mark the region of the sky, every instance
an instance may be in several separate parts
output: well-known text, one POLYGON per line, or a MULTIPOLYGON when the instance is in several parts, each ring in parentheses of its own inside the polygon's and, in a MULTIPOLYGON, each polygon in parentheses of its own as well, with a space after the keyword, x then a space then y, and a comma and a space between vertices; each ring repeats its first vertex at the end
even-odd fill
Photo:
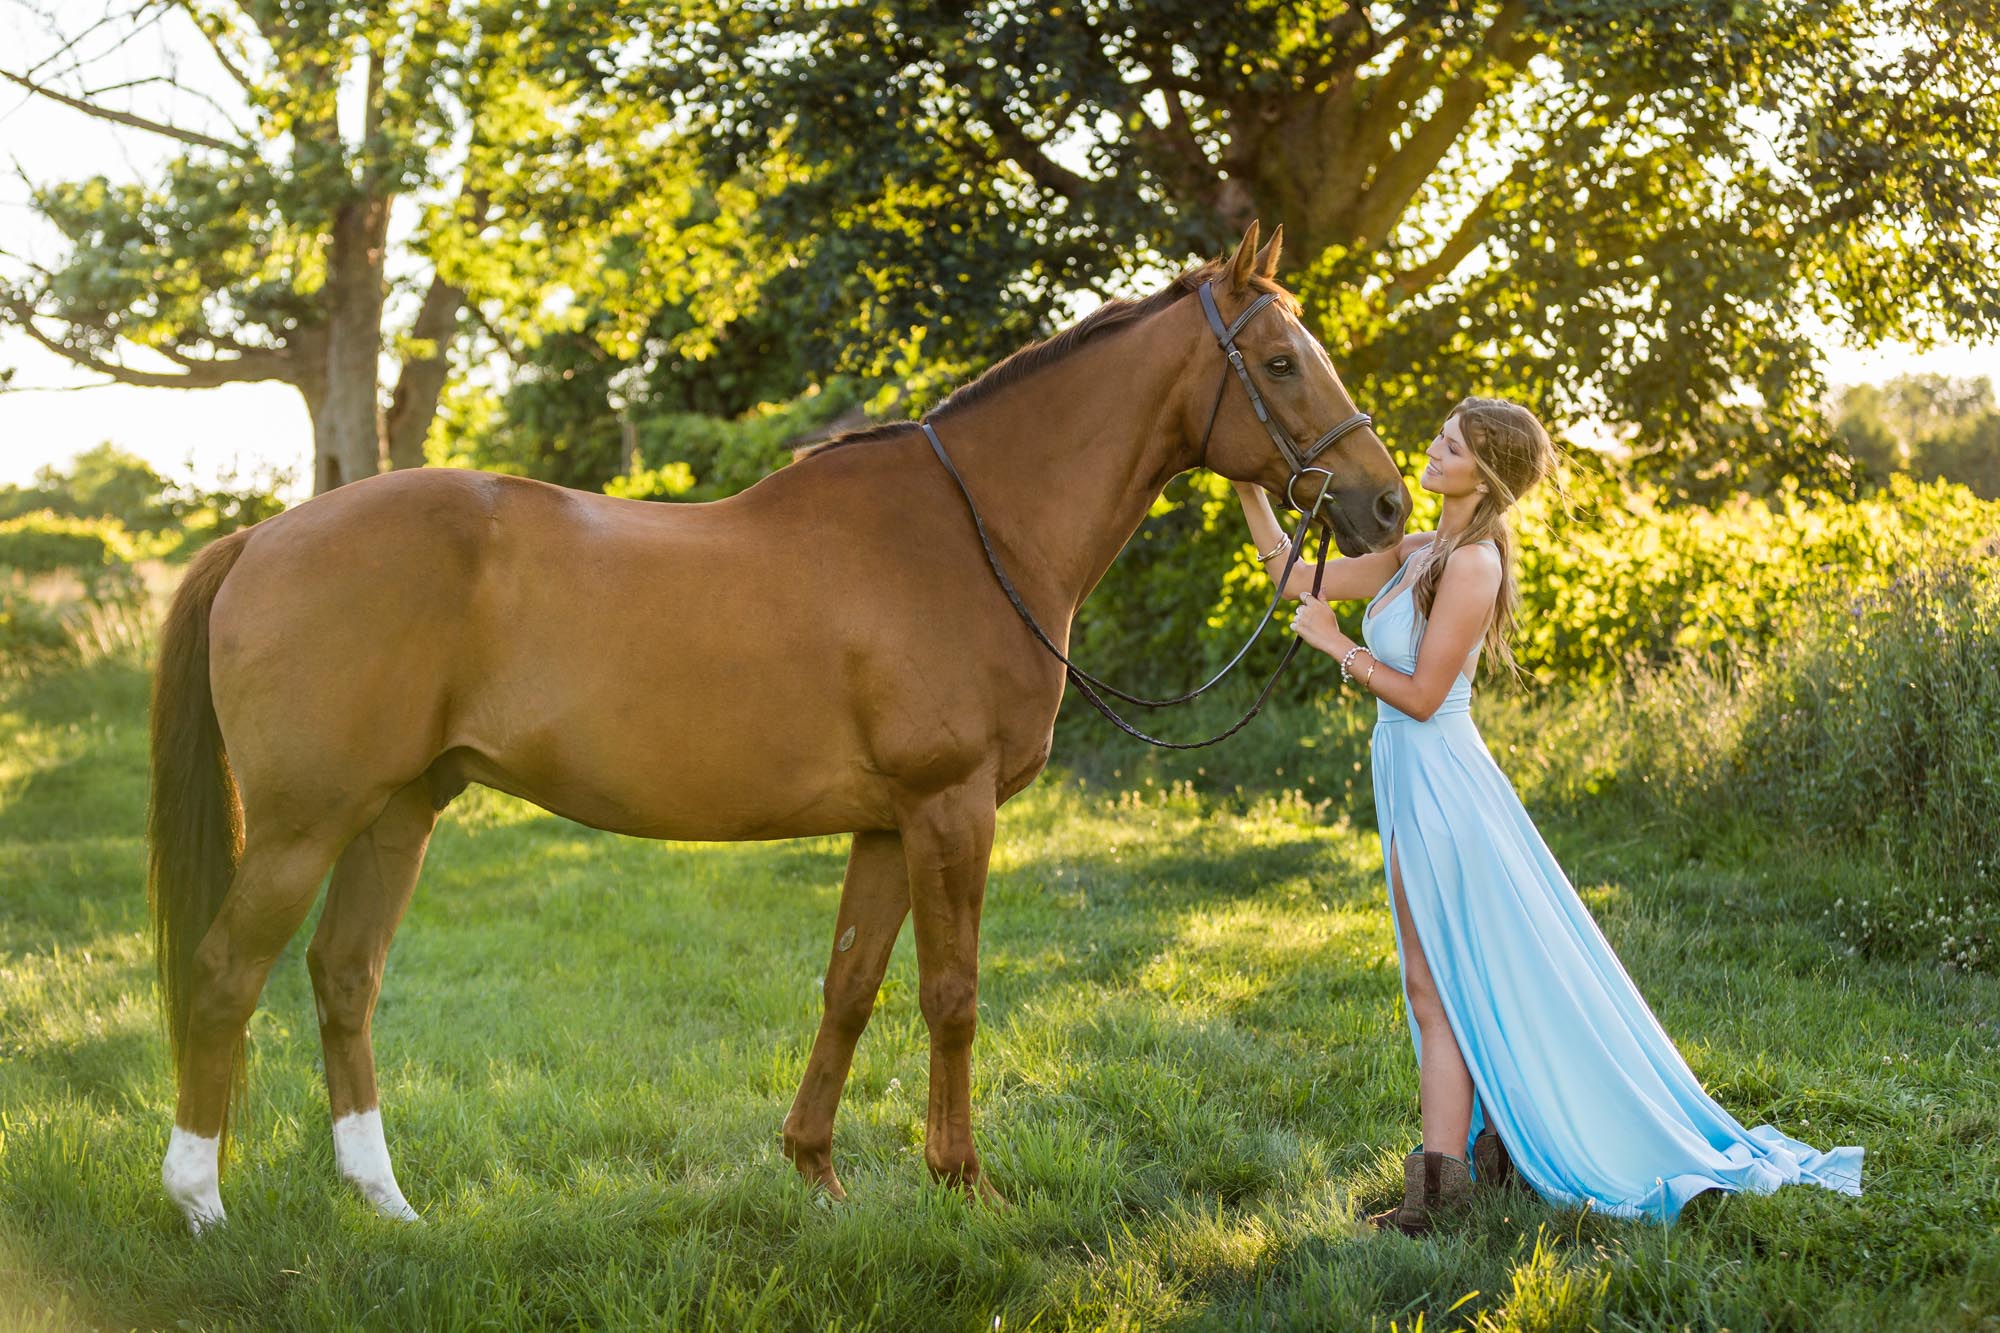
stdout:
MULTIPOLYGON (((289 475, 288 495, 303 496, 311 479, 311 422, 297 390, 275 382, 204 390, 143 389, 120 385, 93 387, 103 378, 83 371, 12 330, 0 329, 0 367, 15 367, 14 391, 0 393, 0 484, 27 482, 43 465, 60 464, 105 440, 144 458, 169 476, 192 476, 205 485, 233 475, 245 479, 289 475)), ((124 182, 147 179, 176 147, 166 139, 112 126, 9 85, 0 85, 0 242, 5 252, 49 261, 60 249, 28 208, 28 181, 76 179, 99 173, 124 182)), ((1870 350, 1830 345, 1823 360, 1827 376, 1834 384, 1871 383, 1918 371, 1958 376, 2000 375, 2000 344, 1973 346, 1950 344, 1923 351, 1899 344, 1870 350)), ((183 80, 208 89, 225 105, 230 87, 196 41, 176 36, 163 29, 90 66, 90 78, 97 86, 144 79, 175 61, 183 80)), ((24 6, 0 10, 0 68, 21 73, 22 52, 48 52, 55 45, 24 6)), ((221 114, 184 98, 173 101, 142 87, 124 92, 125 107, 199 129, 222 131, 221 114)), ((143 354, 132 355, 130 364, 150 369, 143 354)))

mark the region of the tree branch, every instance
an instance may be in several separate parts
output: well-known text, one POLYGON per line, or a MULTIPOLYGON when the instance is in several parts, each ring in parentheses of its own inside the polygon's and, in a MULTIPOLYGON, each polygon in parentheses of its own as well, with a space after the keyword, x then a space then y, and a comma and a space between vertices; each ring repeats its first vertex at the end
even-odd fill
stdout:
POLYGON ((1379 138, 1385 143, 1395 126, 1401 123, 1399 112, 1403 105, 1414 101, 1412 82, 1435 52, 1420 39, 1424 34, 1415 27, 1416 19, 1408 18, 1382 40, 1381 49, 1385 50, 1399 40, 1402 44, 1390 66, 1369 90, 1366 105, 1372 119, 1380 125, 1379 138))
POLYGON ((363 141, 363 152, 368 151, 368 147, 381 132, 385 111, 383 94, 385 77, 384 64, 387 56, 379 47, 371 43, 368 49, 365 85, 363 141))
POLYGON ((1388 285, 1386 294, 1391 305, 1399 304, 1450 275, 1485 238, 1497 198, 1510 182, 1504 181, 1475 205, 1437 254, 1430 260, 1396 275, 1388 285))
POLYGON ((1155 129, 1149 137, 1169 148, 1191 171, 1212 179, 1217 169, 1194 132, 1192 122, 1178 90, 1149 80, 1146 87, 1160 93, 1167 109, 1168 123, 1166 129, 1155 129))
POLYGON ((996 99, 980 97, 974 94, 973 111, 987 123, 996 145, 1041 186, 1072 201, 1082 199, 1091 190, 1091 181, 1048 158, 1039 142, 1031 138, 996 99))
POLYGON ((384 417, 384 434, 391 466, 399 469, 423 464, 423 443, 435 413, 449 369, 447 351, 466 293, 435 274, 412 326, 409 337, 430 343, 430 353, 410 356, 404 363, 384 417))
POLYGON ((1366 246, 1382 243, 1420 188, 1455 143, 1468 122, 1491 94, 1484 73, 1492 62, 1512 63, 1528 47, 1528 40, 1514 32, 1526 9, 1525 0, 1509 0, 1485 34, 1480 47, 1446 88, 1440 105, 1377 171, 1358 202, 1353 230, 1358 241, 1366 246))
POLYGON ((1298 85, 1308 91, 1322 80, 1337 84, 1383 47, 1383 40, 1368 21, 1365 4, 1358 0, 1350 0, 1349 6, 1319 33, 1317 56, 1313 64, 1299 76, 1298 85))
MULTIPOLYGON (((100 29, 117 22, 128 21, 138 17, 144 10, 144 4, 127 14, 119 14, 107 9, 103 16, 86 26, 74 36, 64 42, 54 51, 27 69, 26 76, 32 78, 76 48, 100 29)), ((80 66, 71 65, 72 70, 80 66)))
POLYGON ((280 350, 256 350, 225 360, 193 358, 172 348, 153 349, 186 369, 178 373, 138 371, 107 359, 87 347, 48 335, 34 322, 38 313, 29 301, 9 296, 3 303, 11 322, 44 348, 85 369, 105 375, 119 383, 141 387, 210 388, 229 383, 293 380, 288 356, 280 350))
POLYGON ((5 70, 0 70, 0 77, 29 91, 94 117, 159 134, 196 147, 204 147, 240 156, 247 151, 247 146, 172 126, 128 113, 95 106, 87 101, 64 94, 5 70))
POLYGON ((253 81, 225 52, 219 35, 211 32, 187 0, 181 0, 179 7, 187 14, 190 21, 203 38, 219 65, 243 91, 254 99, 258 91, 253 81))
MULTIPOLYGON (((1500 181, 1473 207, 1434 258, 1394 276, 1386 287, 1387 300, 1395 306, 1447 277, 1488 237, 1499 199, 1516 183, 1511 177, 1500 181)), ((1595 113, 1594 128, 1586 133, 1601 140, 1605 127, 1615 122, 1621 109, 1630 99, 1629 95, 1609 101, 1604 108, 1594 106, 1595 96, 1585 89, 1561 117, 1562 124, 1545 139, 1544 148, 1570 134, 1583 111, 1595 113)))

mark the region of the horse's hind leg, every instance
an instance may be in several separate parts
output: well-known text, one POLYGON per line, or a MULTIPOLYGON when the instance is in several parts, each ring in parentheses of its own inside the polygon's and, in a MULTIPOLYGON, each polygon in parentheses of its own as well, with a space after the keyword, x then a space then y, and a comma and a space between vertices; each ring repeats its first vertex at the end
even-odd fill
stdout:
POLYGON ((372 1019, 390 940, 411 897, 436 818, 427 784, 420 781, 398 791, 375 821, 351 842, 336 864, 326 906, 306 955, 319 1016, 337 1169, 383 1216, 399 1220, 417 1219, 396 1182, 381 1121, 371 1038, 372 1019))
POLYGON ((830 1161, 832 1125, 857 1041, 869 1020, 897 935, 910 909, 905 856, 900 837, 895 832, 862 832, 854 835, 834 931, 834 943, 824 981, 824 1012, 801 1085, 783 1129, 784 1151, 805 1178, 824 1187, 835 1199, 846 1197, 830 1161))
POLYGON ((247 1024, 274 962, 307 915, 338 840, 314 835, 260 836, 253 827, 220 910, 195 951, 185 1036, 180 1047, 178 1100, 174 1127, 162 1169, 163 1186, 196 1232, 225 1218, 219 1195, 220 1152, 247 1024))

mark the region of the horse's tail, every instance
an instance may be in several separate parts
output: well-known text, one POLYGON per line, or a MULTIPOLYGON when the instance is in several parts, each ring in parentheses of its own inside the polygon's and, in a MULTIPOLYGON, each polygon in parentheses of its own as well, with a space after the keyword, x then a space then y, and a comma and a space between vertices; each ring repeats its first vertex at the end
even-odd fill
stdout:
MULTIPOLYGON (((209 676, 210 614, 213 602, 247 542, 247 530, 216 541, 193 562, 175 594, 162 629, 151 707, 151 790, 148 813, 148 887, 163 1013, 174 1067, 178 1072, 189 1026, 190 986, 196 948, 215 918, 232 881, 242 846, 242 811, 218 726, 209 676)), ((240 1048, 234 1065, 239 1085, 244 1073, 240 1048)))

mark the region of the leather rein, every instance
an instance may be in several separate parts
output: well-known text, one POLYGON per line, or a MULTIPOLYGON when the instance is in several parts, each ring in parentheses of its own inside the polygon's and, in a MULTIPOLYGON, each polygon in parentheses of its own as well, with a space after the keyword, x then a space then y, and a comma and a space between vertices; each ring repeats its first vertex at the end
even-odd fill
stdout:
MULTIPOLYGON (((1031 614, 1001 564, 968 488, 950 459, 934 427, 926 417, 919 424, 933 450, 965 500, 990 568, 1017 613, 1041 645, 1064 665, 1067 676, 1091 705, 1122 731, 1155 747, 1182 750, 1201 748, 1220 742, 1243 728, 1258 714, 1302 641, 1294 637, 1248 711, 1231 727, 1207 739, 1186 743, 1169 742, 1143 732, 1121 717, 1101 696, 1105 693, 1138 707, 1157 709, 1189 702, 1222 681, 1240 663, 1273 618, 1284 596, 1283 589, 1301 554, 1303 543, 1295 536, 1288 540, 1289 556, 1276 582, 1272 602, 1242 647, 1211 679, 1173 699, 1146 699, 1119 689, 1075 664, 1055 644, 1031 614)), ((1234 339, 1251 318, 1277 299, 1276 293, 1262 293, 1230 324, 1224 324, 1212 293, 1212 281, 1198 288, 1204 315, 1251 402, 1253 411, 1292 470, 1286 493, 1287 502, 1304 514, 1298 532, 1307 532, 1325 501, 1333 478, 1326 469, 1311 466, 1313 459, 1351 431, 1372 424, 1370 415, 1356 411, 1303 450, 1269 410, 1250 375, 1234 339), (1313 471, 1325 478, 1309 513, 1292 494, 1298 478, 1313 471)), ((1201 440, 1204 456, 1230 378, 1224 374, 1201 440)), ((1312 592, 1317 597, 1323 580, 1327 533, 1321 532, 1312 592)))

